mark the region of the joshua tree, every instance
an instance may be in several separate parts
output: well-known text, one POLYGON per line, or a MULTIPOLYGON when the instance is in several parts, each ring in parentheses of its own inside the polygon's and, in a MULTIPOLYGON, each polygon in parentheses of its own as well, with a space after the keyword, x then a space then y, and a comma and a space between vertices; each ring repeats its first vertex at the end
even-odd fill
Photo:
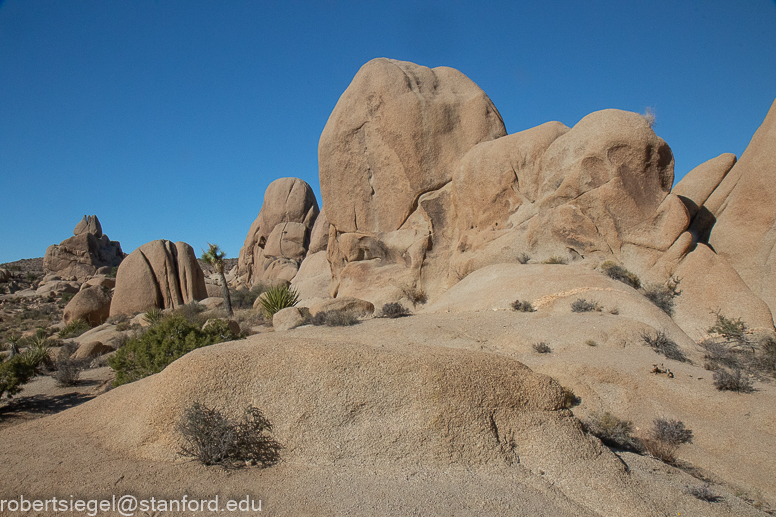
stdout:
POLYGON ((220 275, 223 291, 226 310, 228 315, 233 315, 229 290, 224 273, 225 262, 224 264, 225 252, 221 251, 218 245, 214 244, 208 243, 210 249, 206 252, 203 248, 203 253, 201 259, 206 263, 213 266, 220 275))

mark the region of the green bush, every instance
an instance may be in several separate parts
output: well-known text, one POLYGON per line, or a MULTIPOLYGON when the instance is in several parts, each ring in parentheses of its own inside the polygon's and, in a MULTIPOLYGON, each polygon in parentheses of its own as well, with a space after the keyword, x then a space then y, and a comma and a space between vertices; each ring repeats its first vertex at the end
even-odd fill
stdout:
POLYGON ((558 256, 552 256, 541 263, 546 264, 568 264, 568 259, 558 256))
POLYGON ((48 351, 48 347, 44 346, 39 346, 27 350, 23 353, 13 356, 8 360, 0 364, 0 398, 5 394, 7 398, 11 398, 21 391, 23 385, 27 383, 31 378, 35 376, 40 365, 49 359, 48 351))
POLYGON ((109 360, 109 364, 116 372, 116 380, 114 385, 118 386, 159 372, 172 362, 194 349, 239 338, 229 330, 227 321, 218 320, 204 330, 181 315, 175 314, 163 318, 156 324, 151 326, 141 337, 131 339, 109 360))
POLYGON ((144 318, 152 327, 160 322, 161 322, 164 317, 164 313, 162 309, 157 307, 153 307, 146 311, 144 318))
POLYGON ((747 328, 745 323, 740 318, 736 319, 730 319, 718 312, 716 314, 716 323, 708 329, 708 333, 713 333, 721 335, 727 341, 742 345, 746 344, 746 332, 747 328))
POLYGON ((607 261, 602 263, 600 267, 603 272, 608 276, 613 279, 620 281, 629 285, 635 289, 639 289, 642 285, 638 276, 619 265, 611 261, 607 261))
POLYGON ((295 306, 299 300, 299 296, 295 290, 286 285, 276 285, 271 287, 260 296, 260 303, 264 310, 267 317, 271 319, 275 313, 285 308, 295 306))
POLYGON ((60 298, 61 303, 65 304, 65 305, 74 297, 74 293, 65 292, 64 294, 63 292, 60 298))
POLYGON ((117 273, 118 269, 118 266, 115 266, 111 268, 109 272, 104 275, 108 278, 116 278, 117 273))
POLYGON ((66 327, 59 331, 58 336, 63 339, 68 338, 72 338, 77 337, 89 330, 91 328, 89 324, 85 321, 81 319, 77 319, 70 322, 66 327))
POLYGON ((268 435, 272 429, 271 423, 256 407, 246 407, 242 421, 235 421, 228 418, 216 409, 195 402, 185 409, 182 417, 177 426, 178 432, 183 436, 184 444, 180 449, 183 455, 193 457, 205 465, 220 465, 225 468, 240 467, 254 462, 264 466, 268 466, 277 463, 282 446, 268 435))

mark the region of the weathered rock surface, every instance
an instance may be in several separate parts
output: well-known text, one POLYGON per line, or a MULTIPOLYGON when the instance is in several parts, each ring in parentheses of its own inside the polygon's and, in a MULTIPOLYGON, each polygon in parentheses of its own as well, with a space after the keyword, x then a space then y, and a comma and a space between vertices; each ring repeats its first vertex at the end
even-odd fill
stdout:
POLYGON ((207 291, 204 280, 204 276, 191 246, 182 242, 173 243, 166 240, 155 240, 143 245, 131 253, 122 263, 117 272, 115 290, 110 315, 126 314, 130 315, 153 308, 175 308, 181 305, 207 298, 207 291))
POLYGON ((322 133, 319 144, 319 159, 321 191, 328 220, 341 232, 389 232, 399 229, 413 210, 420 194, 439 188, 450 181, 461 157, 477 143, 504 136, 506 132, 500 115, 488 97, 478 86, 459 71, 445 67, 432 69, 407 62, 378 58, 365 64, 339 99, 322 133))
POLYGON ((750 327, 768 330, 773 330, 773 319, 768 305, 751 291, 735 270, 725 259, 717 255, 706 245, 698 244, 695 250, 687 255, 675 272, 676 277, 681 279, 680 287, 681 293, 675 300, 676 306, 674 320, 689 336, 697 340, 702 338, 716 321, 716 312, 733 319, 740 318, 750 327))
POLYGON ((776 244, 776 204, 773 197, 773 187, 776 182, 776 102, 775 100, 764 121, 737 162, 704 204, 716 219, 709 236, 708 244, 734 268, 752 291, 766 302, 772 311, 776 310, 776 260, 772 254, 776 244))
POLYGON ((46 296, 50 295, 54 296, 58 296, 64 293, 69 293, 76 294, 81 286, 76 282, 70 282, 58 280, 48 282, 44 283, 36 289, 36 294, 40 296, 46 296))
POLYGON ((301 300, 312 298, 324 298, 329 296, 329 288, 331 281, 331 269, 327 257, 327 252, 324 250, 312 254, 308 254, 300 266, 298 271, 290 285, 297 291, 301 300))
POLYGON ((94 275, 101 267, 114 267, 119 265, 124 257, 119 241, 112 241, 102 233, 102 228, 96 216, 84 216, 83 220, 76 225, 73 236, 56 245, 49 246, 44 257, 44 269, 50 273, 56 273, 63 277, 73 276, 82 281, 88 277, 94 275))
POLYGON ((63 313, 63 321, 68 324, 75 320, 81 319, 87 322, 90 326, 94 327, 103 323, 109 317, 111 310, 111 297, 109 293, 100 286, 93 286, 80 291, 71 299, 65 307, 63 313))
POLYGON ((256 219, 252 224, 239 255, 238 273, 243 283, 252 286, 258 282, 280 278, 290 281, 294 277, 307 250, 310 240, 310 234, 319 211, 318 205, 311 187, 305 181, 295 178, 282 178, 272 182, 266 190, 262 207, 256 219))

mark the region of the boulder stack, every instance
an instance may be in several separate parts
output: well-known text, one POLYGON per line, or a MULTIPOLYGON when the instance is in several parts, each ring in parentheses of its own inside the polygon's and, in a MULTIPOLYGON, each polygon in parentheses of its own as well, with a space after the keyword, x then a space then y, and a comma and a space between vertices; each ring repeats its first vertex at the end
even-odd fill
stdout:
POLYGON ((74 277, 81 281, 95 274, 100 267, 115 267, 119 265, 125 256, 118 241, 111 241, 102 231, 100 223, 96 215, 86 216, 73 229, 74 236, 63 241, 58 245, 49 245, 44 257, 44 270, 48 273, 55 273, 64 278, 74 277))
POLYGON ((266 190, 261 210, 251 227, 239 255, 238 272, 241 283, 251 286, 259 282, 280 279, 291 282, 308 250, 311 232, 319 212, 318 204, 311 187, 299 178, 282 178, 272 182, 266 190))

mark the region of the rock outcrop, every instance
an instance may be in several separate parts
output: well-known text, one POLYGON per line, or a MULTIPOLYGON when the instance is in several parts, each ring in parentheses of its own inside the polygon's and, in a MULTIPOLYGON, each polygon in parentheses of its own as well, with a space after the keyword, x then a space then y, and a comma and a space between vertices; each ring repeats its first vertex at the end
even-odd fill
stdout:
POLYGON ((208 296, 203 273, 191 246, 182 242, 173 243, 166 240, 156 240, 145 244, 134 251, 125 259, 119 267, 116 278, 116 285, 110 312, 111 316, 122 314, 130 315, 153 308, 174 308, 187 303, 204 299, 208 296))
POLYGON ((776 205, 773 198, 773 189, 776 182, 776 101, 774 101, 764 121, 753 137, 743 154, 709 197, 704 204, 716 220, 710 228, 708 242, 711 247, 733 267, 752 291, 766 302, 772 312, 776 309, 776 262, 773 251, 776 246, 776 205))
POLYGON ((475 270, 497 263, 515 263, 523 253, 538 261, 554 256, 596 262, 612 258, 651 281, 664 281, 691 249, 690 214, 681 199, 671 192, 674 176, 672 151, 640 114, 607 109, 587 116, 571 129, 555 121, 507 137, 501 118, 487 95, 461 73, 448 68, 430 69, 409 63, 379 59, 363 66, 336 105, 318 143, 323 209, 330 224, 327 254, 332 276, 329 295, 361 297, 379 305, 411 291, 435 297, 475 270))
POLYGON ((282 178, 272 182, 266 190, 261 210, 251 227, 239 255, 238 272, 241 283, 250 286, 260 281, 268 281, 276 279, 292 280, 307 252, 310 241, 310 234, 319 212, 318 205, 311 187, 305 181, 295 178, 282 178))
POLYGON ((49 246, 44 257, 44 270, 48 273, 56 273, 63 278, 74 277, 81 281, 95 274, 101 267, 115 267, 119 265, 124 257, 119 241, 112 241, 103 233, 97 215, 85 216, 76 226, 73 232, 74 236, 63 241, 58 245, 49 246))

